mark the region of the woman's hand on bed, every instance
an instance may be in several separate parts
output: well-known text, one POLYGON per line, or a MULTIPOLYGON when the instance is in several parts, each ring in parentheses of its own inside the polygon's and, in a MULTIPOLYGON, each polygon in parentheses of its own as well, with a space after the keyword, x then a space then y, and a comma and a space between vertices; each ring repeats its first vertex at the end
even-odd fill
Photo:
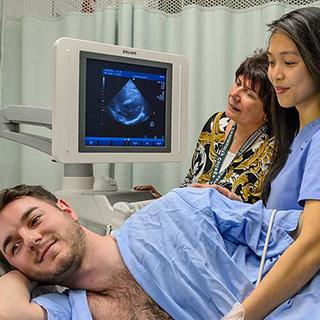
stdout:
POLYGON ((161 197, 161 194, 151 185, 139 185, 141 186, 136 186, 135 185, 134 190, 139 191, 150 191, 150 192, 155 199, 157 199, 161 197))
POLYGON ((217 184, 204 184, 197 183, 189 185, 192 187, 199 188, 213 188, 217 190, 220 193, 232 200, 242 201, 242 198, 238 195, 228 189, 221 186, 217 184))

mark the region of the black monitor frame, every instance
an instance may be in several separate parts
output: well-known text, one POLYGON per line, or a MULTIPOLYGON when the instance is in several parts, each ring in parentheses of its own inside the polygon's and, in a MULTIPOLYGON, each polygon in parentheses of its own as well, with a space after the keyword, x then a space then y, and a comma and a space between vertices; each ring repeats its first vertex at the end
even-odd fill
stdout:
MULTIPOLYGON (((140 152, 145 153, 162 152, 167 153, 171 152, 171 121, 172 105, 171 101, 172 93, 172 64, 168 63, 138 59, 133 59, 129 57, 121 57, 83 51, 80 54, 79 94, 79 152, 101 152, 105 153, 140 152), (95 144, 89 145, 85 143, 87 136, 86 132, 88 119, 89 106, 89 102, 87 98, 88 92, 88 64, 93 61, 97 61, 101 64, 101 68, 105 68, 109 65, 118 65, 119 68, 137 70, 136 72, 144 72, 144 70, 150 70, 159 71, 161 68, 165 75, 165 86, 164 115, 162 116, 164 123, 163 133, 164 141, 162 144, 162 139, 146 139, 146 146, 141 145, 145 140, 140 137, 128 136, 124 138, 124 145, 99 145, 95 144), (131 145, 134 143, 139 143, 139 145, 131 145)), ((101 138, 106 138, 112 141, 112 137, 107 137, 101 136, 101 138)), ((101 141, 98 136, 97 142, 101 141)), ((151 109, 154 107, 151 104, 151 109)))

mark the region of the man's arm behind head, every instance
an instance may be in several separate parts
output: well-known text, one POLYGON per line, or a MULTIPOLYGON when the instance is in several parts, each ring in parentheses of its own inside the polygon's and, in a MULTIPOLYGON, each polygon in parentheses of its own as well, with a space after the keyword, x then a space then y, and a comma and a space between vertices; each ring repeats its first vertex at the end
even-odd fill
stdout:
POLYGON ((27 278, 20 272, 16 270, 13 270, 0 277, 0 319, 5 320, 18 320, 26 318, 26 319, 39 320, 47 320, 46 312, 38 305, 30 302, 30 293, 33 287, 34 287, 34 283, 27 278))

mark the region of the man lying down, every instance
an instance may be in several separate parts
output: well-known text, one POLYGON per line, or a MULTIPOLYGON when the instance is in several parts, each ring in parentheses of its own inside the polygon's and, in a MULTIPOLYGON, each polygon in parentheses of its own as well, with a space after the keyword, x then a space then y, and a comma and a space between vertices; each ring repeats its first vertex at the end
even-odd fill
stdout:
MULTIPOLYGON (((271 211, 263 207, 261 202, 251 205, 228 199, 213 189, 201 189, 191 188, 175 189, 142 209, 130 218, 111 236, 100 236, 79 225, 73 209, 40 186, 21 185, 0 192, 0 246, 2 255, 15 269, 0 278, 0 319, 163 319, 193 320, 198 319, 219 319, 229 311, 237 301, 242 302, 254 289, 271 211), (65 294, 52 294, 39 296, 30 302, 30 291, 34 284, 24 276, 34 281, 61 285, 74 289, 65 294)), ((298 319, 320 319, 320 309, 317 305, 320 289, 319 274, 294 297, 282 303, 266 319, 292 319, 292 314, 298 319)), ((301 211, 277 211, 270 240, 264 274, 270 270, 282 254, 294 241, 290 235, 297 227, 301 211)))

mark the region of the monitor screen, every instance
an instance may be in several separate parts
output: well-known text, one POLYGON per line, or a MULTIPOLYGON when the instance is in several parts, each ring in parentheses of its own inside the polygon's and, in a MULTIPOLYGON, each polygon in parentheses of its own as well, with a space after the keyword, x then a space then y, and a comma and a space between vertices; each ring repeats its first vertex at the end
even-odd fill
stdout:
POLYGON ((180 55, 153 51, 69 38, 60 38, 55 44, 55 85, 52 127, 52 154, 56 160, 65 163, 84 163, 149 162, 182 161, 186 158, 187 140, 188 75, 188 66, 186 58, 180 55))
POLYGON ((79 135, 79 152, 171 152, 171 83, 172 65, 168 63, 154 62, 138 59, 129 62, 126 58, 81 51, 80 56, 80 71, 79 122, 80 126, 79 135))

